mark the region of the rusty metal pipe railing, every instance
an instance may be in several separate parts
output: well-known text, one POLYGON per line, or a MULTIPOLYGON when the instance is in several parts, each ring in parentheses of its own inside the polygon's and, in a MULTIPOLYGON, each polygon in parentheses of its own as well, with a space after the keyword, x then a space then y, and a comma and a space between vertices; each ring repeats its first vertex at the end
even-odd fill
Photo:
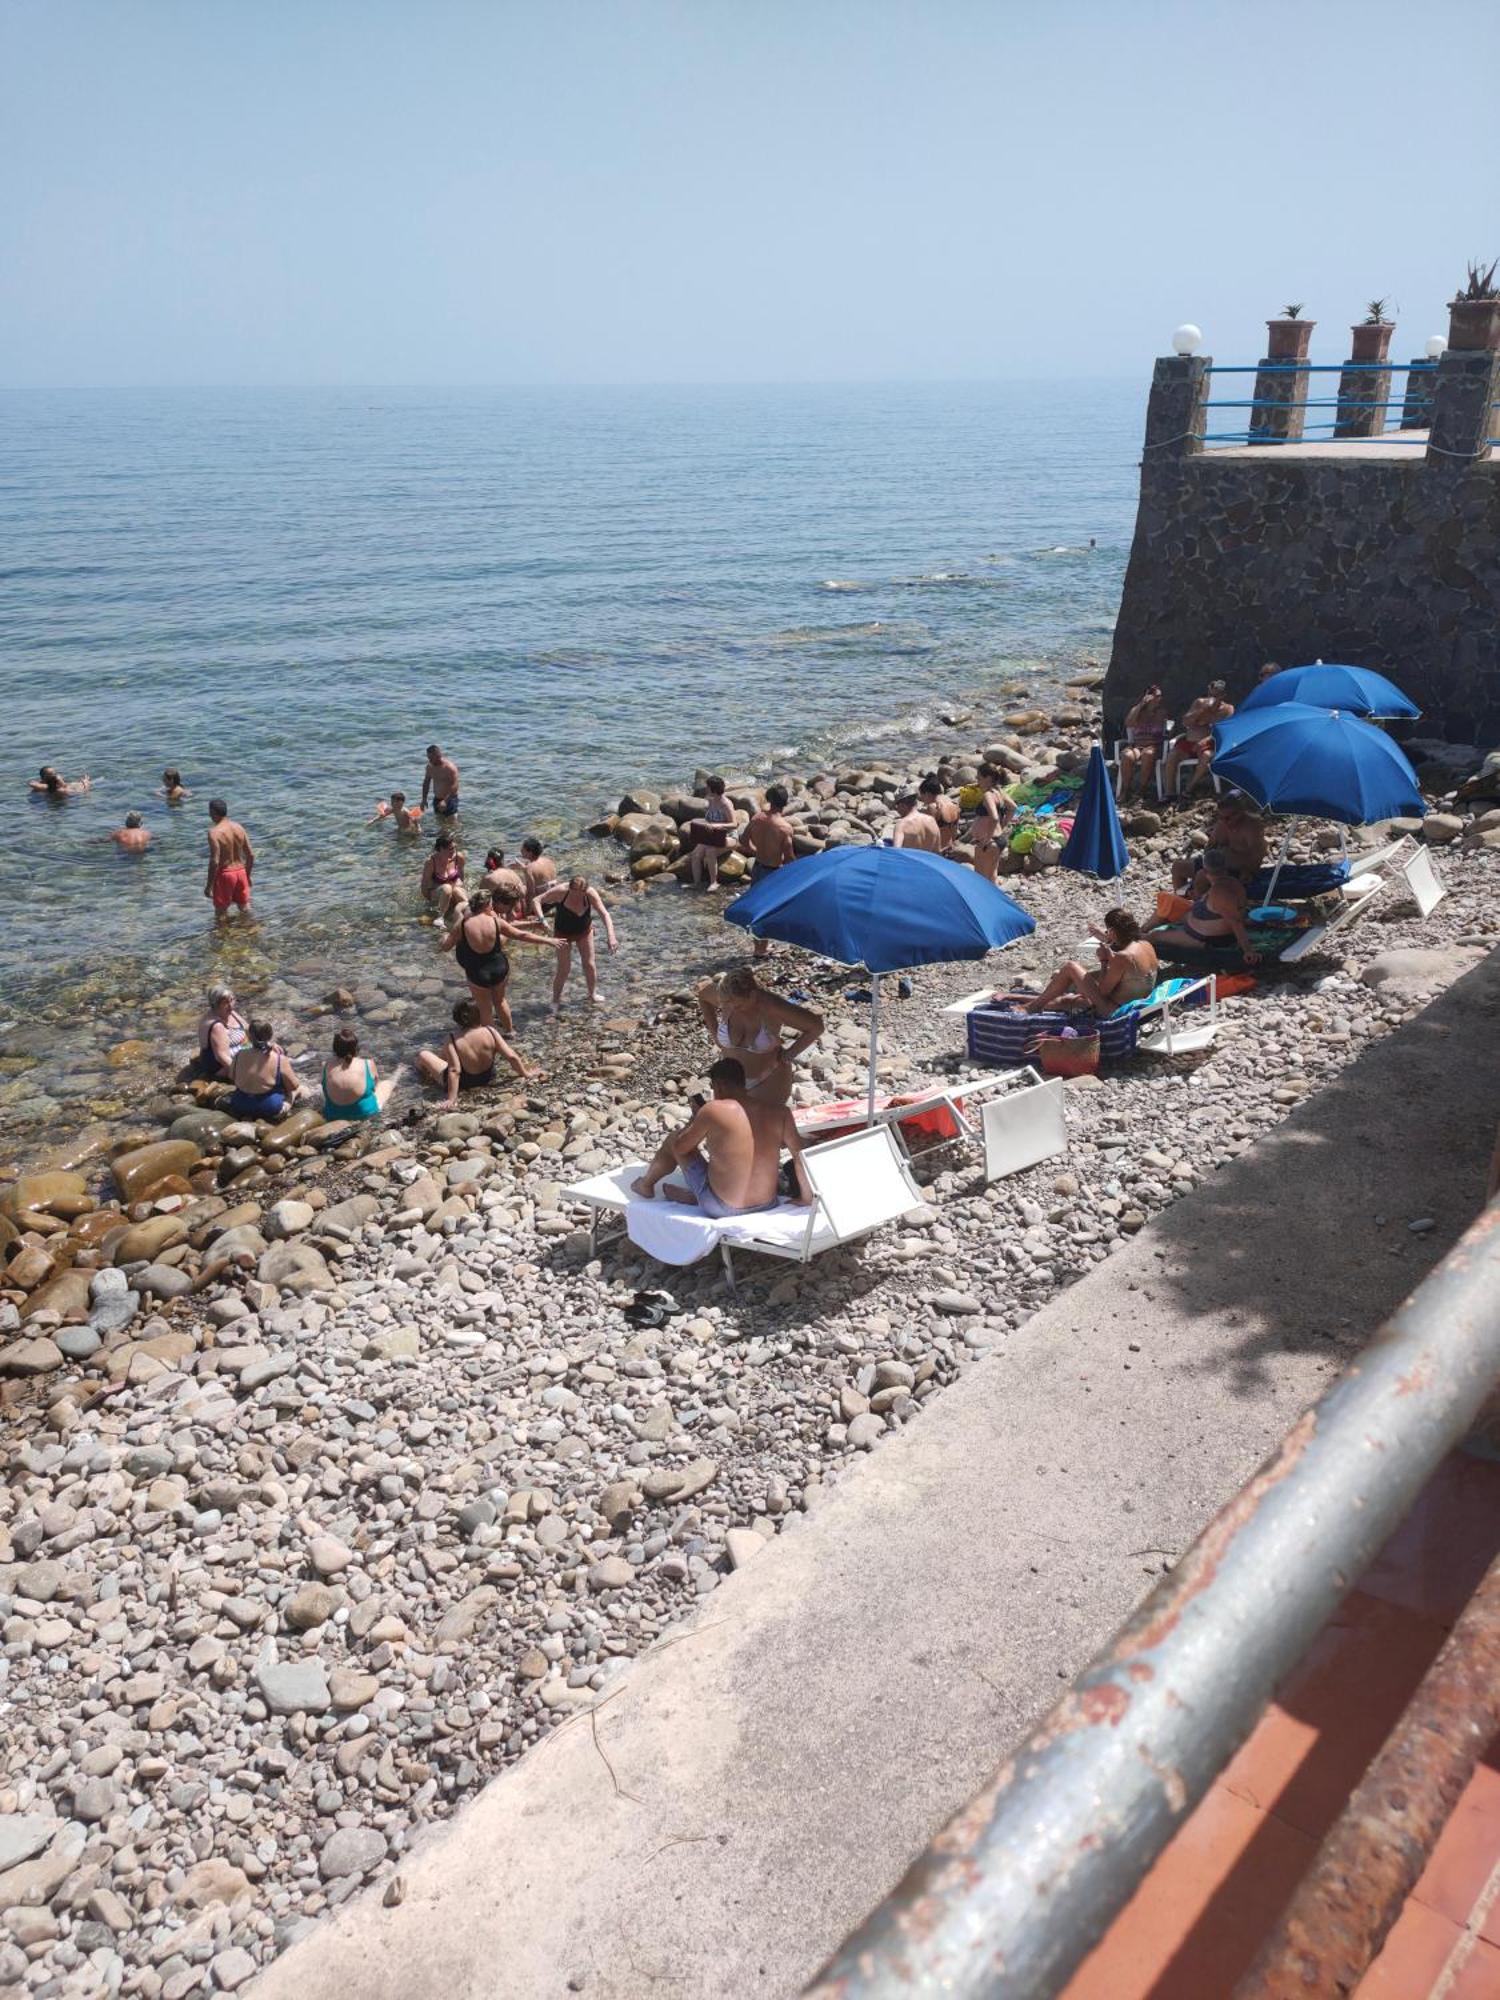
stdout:
POLYGON ((1500 1564, 1498 1560, 1489 1571, 1387 1740, 1324 1841, 1276 1928, 1235 1990, 1234 2000, 1306 2000, 1310 1994, 1351 1994, 1391 1930, 1484 1750, 1500 1729, 1500 1564))
POLYGON ((985 2000, 1048 2000, 1059 1991, 1255 1722, 1276 1684, 1293 1666, 1412 1503, 1446 1451, 1466 1433, 1500 1372, 1500 1206, 1489 1209, 1211 1525, 1039 1728, 941 1834, 807 1991, 816 2000, 892 2000, 899 1995, 985 1996, 985 2000))

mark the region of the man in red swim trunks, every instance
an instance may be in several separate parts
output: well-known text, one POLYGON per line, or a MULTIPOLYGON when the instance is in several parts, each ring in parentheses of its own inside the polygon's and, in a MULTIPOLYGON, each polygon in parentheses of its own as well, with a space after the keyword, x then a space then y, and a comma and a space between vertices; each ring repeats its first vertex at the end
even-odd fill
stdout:
POLYGON ((209 867, 204 894, 212 899, 218 921, 222 922, 233 906, 249 914, 254 854, 249 837, 243 826, 228 817, 227 803, 219 798, 213 798, 209 806, 211 825, 208 833, 209 867))
POLYGON ((1181 763, 1187 759, 1196 759, 1196 768, 1188 794, 1196 792, 1212 778, 1213 726, 1235 714, 1234 705, 1226 699, 1226 683, 1219 679, 1210 682, 1206 693, 1188 706, 1180 725, 1181 732, 1169 748, 1164 769, 1164 789, 1167 799, 1177 797, 1181 763))

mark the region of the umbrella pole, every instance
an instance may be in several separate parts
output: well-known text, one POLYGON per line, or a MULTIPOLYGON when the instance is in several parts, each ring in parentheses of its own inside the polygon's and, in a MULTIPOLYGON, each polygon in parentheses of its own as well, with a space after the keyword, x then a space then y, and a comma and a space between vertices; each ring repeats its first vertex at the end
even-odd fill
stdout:
POLYGON ((878 1014, 880 995, 880 975, 872 975, 867 1108, 867 1126, 873 1126, 875 1119, 875 1103, 877 1079, 878 1045, 878 1014))
POLYGON ((1264 898, 1262 907, 1273 903, 1278 879, 1289 855, 1292 836, 1290 823, 1283 839, 1282 845, 1273 869, 1271 880, 1264 898))

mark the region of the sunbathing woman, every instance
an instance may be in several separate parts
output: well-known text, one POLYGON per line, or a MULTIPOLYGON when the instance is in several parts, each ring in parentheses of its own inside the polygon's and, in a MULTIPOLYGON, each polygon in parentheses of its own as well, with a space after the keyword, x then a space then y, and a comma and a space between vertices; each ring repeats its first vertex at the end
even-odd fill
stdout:
POLYGON ((454 1108, 460 1091, 483 1088, 494 1081, 496 1056, 508 1063, 522 1081, 543 1075, 531 1070, 493 1025, 481 1021, 478 1004, 472 999, 460 999, 453 1008, 454 1031, 449 1036, 441 1054, 428 1050, 419 1051, 415 1063, 424 1080, 435 1086, 446 1086, 445 1109, 454 1108))
POLYGON ((421 894, 429 903, 437 902, 439 918, 451 922, 466 900, 463 885, 466 856, 456 849, 453 834, 445 831, 437 836, 434 846, 425 862, 421 880, 421 894))
POLYGON ((784 1000, 762 987, 751 967, 742 965, 717 980, 704 980, 696 994, 706 1033, 720 1053, 739 1059, 746 1073, 748 1095, 758 1100, 786 1104, 794 1081, 792 1063, 821 1037, 825 1026, 822 1015, 784 1000), (793 1040, 783 1043, 783 1032, 791 1031, 793 1040))
POLYGON ((1253 947, 1247 925, 1248 901, 1244 885, 1233 872, 1227 852, 1214 846, 1203 853, 1200 881, 1206 876, 1206 883, 1181 922, 1164 921, 1149 926, 1150 938, 1171 957, 1174 946, 1194 956, 1205 951, 1237 947, 1245 964, 1258 964, 1261 954, 1253 947))
POLYGON ((1117 907, 1106 913, 1102 927, 1090 926, 1091 934, 1098 939, 1098 967, 1090 970, 1080 961, 1069 961, 1056 972, 1037 996, 996 993, 996 1000, 1008 1000, 1024 1013, 1086 1008, 1103 1020, 1124 1004, 1149 997, 1157 982, 1158 956, 1131 913, 1117 907))
POLYGON ((1119 751, 1119 796, 1121 804, 1144 796, 1153 779, 1163 748, 1167 718, 1166 705, 1160 687, 1153 683, 1128 711, 1125 718, 1125 739, 1119 751))
POLYGON ((507 996, 510 962, 505 948, 506 940, 563 951, 565 943, 506 920, 495 913, 491 891, 478 888, 439 947, 444 951, 453 950, 479 1011, 478 1020, 489 1026, 497 1016, 507 1032, 514 1030, 507 996))

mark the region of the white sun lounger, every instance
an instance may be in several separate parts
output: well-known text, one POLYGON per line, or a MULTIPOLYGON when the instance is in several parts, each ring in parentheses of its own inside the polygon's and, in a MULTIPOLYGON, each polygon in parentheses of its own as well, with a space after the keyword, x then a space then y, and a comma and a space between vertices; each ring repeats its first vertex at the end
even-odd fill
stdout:
POLYGON ((810 1206, 781 1201, 775 1208, 743 1216, 713 1219, 691 1205, 660 1198, 645 1200, 630 1194, 631 1183, 644 1172, 644 1163, 635 1161, 567 1188, 565 1198, 590 1209, 590 1251, 597 1251, 600 1225, 610 1214, 622 1217, 628 1239, 658 1261, 678 1266, 692 1264, 718 1249, 731 1285, 735 1282, 731 1251, 746 1250, 805 1264, 825 1251, 859 1239, 923 1205, 923 1198, 890 1127, 879 1125, 806 1149, 801 1159, 815 1198, 810 1206))
POLYGON ((1010 1073, 1033 1080, 1007 1097, 986 1101, 981 1108, 986 1183, 1011 1175, 1066 1151, 1067 1139, 1062 1078, 1042 1080, 1030 1069, 1010 1073))
POLYGON ((1330 938, 1354 922, 1394 881, 1403 880, 1422 916, 1428 916, 1447 893, 1434 868, 1428 850, 1408 835, 1374 853, 1351 857, 1352 875, 1340 891, 1340 907, 1329 920, 1309 927, 1280 954, 1281 964, 1295 963, 1324 946, 1330 938))
MULTIPOLYGON (((937 1137, 930 1146, 922 1147, 923 1154, 979 1137, 977 1118, 989 1100, 1042 1080, 1036 1070, 1024 1067, 1015 1070, 974 1074, 950 1081, 934 1082, 930 1088, 903 1098, 901 1102, 877 1100, 874 1123, 891 1127, 905 1156, 912 1157, 902 1126, 908 1122, 937 1111, 946 1112, 953 1128, 947 1137, 937 1137)), ((843 1108, 842 1104, 797 1107, 798 1130, 805 1144, 817 1142, 817 1115, 843 1108)), ((865 1126, 867 1114, 865 1099, 848 1100, 848 1126, 865 1126)))

